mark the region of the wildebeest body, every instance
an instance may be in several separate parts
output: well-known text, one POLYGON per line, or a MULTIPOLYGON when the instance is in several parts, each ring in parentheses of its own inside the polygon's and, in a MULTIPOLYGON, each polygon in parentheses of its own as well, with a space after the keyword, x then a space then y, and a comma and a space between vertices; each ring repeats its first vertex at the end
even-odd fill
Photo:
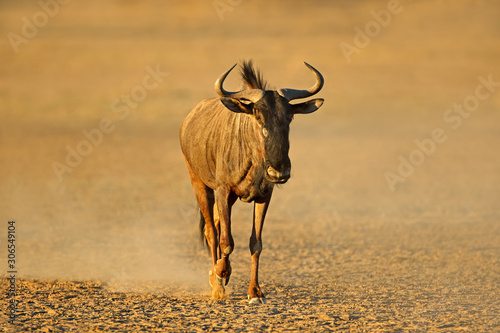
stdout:
POLYGON ((267 195, 273 185, 265 177, 265 166, 263 158, 263 152, 261 148, 263 139, 259 134, 258 125, 246 114, 233 112, 225 108, 220 107, 221 103, 219 97, 202 101, 188 116, 183 124, 181 132, 181 143, 190 141, 189 145, 180 144, 184 155, 192 169, 205 184, 212 189, 216 189, 218 185, 225 184, 243 201, 250 201, 267 195))

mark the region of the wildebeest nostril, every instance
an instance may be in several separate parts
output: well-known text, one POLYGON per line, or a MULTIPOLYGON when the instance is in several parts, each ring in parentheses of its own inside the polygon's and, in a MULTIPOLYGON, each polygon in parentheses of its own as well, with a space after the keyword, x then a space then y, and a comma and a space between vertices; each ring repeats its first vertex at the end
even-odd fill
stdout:
POLYGON ((268 175, 274 178, 278 178, 279 176, 279 172, 275 170, 275 169, 270 166, 267 169, 267 171, 268 175))
POLYGON ((273 178, 279 180, 285 180, 289 179, 290 175, 290 171, 289 169, 282 172, 277 171, 277 170, 270 166, 268 166, 267 171, 268 175, 273 178))

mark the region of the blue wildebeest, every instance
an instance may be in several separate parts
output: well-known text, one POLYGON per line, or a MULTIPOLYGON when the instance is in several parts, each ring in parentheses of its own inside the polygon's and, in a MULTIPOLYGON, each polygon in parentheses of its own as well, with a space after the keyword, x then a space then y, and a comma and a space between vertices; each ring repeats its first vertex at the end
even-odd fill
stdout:
POLYGON ((314 99, 296 104, 289 104, 292 100, 310 97, 320 91, 324 82, 322 75, 310 65, 305 63, 315 76, 316 82, 312 87, 306 90, 286 89, 268 90, 261 74, 250 61, 242 63, 241 70, 243 89, 237 92, 226 91, 223 87, 223 82, 235 65, 216 80, 215 89, 219 97, 203 100, 186 117, 180 129, 180 138, 181 148, 186 161, 192 184, 201 213, 200 227, 201 237, 205 239, 212 257, 213 268, 209 272, 213 299, 225 298, 224 286, 228 283, 231 273, 229 257, 233 250, 234 244, 231 232, 231 208, 238 198, 245 202, 254 201, 253 227, 249 245, 252 259, 251 280, 248 292, 250 303, 266 302, 258 282, 258 271, 259 257, 262 250, 261 234, 265 217, 275 184, 284 184, 290 177, 291 162, 288 156, 289 148, 289 127, 294 115, 311 113, 317 110, 323 103, 323 99, 314 99))

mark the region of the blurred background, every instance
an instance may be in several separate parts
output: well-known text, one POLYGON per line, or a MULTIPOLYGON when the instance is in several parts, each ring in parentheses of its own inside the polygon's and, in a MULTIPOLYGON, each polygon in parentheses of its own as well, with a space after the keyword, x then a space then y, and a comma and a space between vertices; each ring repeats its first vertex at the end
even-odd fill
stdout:
MULTIPOLYGON (((35 1, 4 1, 0 2, 0 188, 1 244, 5 244, 8 219, 17 222, 19 276, 41 278, 100 279, 115 282, 145 279, 205 283, 210 261, 198 243, 198 209, 178 142, 178 130, 183 119, 200 100, 216 95, 212 86, 218 76, 239 61, 252 58, 272 87, 309 88, 315 81, 302 62, 306 61, 322 72, 326 84, 317 97, 326 99, 322 108, 314 114, 296 116, 291 129, 292 178, 273 198, 264 235, 268 241, 306 231, 328 245, 341 232, 356 232, 363 238, 368 230, 384 228, 395 240, 410 236, 398 234, 398 225, 417 223, 440 226, 443 236, 458 223, 492 240, 499 239, 500 159, 497 148, 500 143, 500 85, 480 89, 488 98, 474 99, 481 77, 500 83, 500 5, 494 1, 272 1, 67 1, 63 3, 48 0, 42 5, 35 1), (441 128, 446 138, 429 154, 418 153, 415 140, 428 142, 435 128, 441 128), (474 103, 467 118, 447 111, 465 102, 474 103), (398 169, 413 152, 414 170, 402 177, 398 169)), ((248 239, 251 229, 252 206, 237 202, 232 216, 236 250, 248 271, 248 239)), ((226 88, 236 90, 240 82, 235 70, 227 80, 226 88)))

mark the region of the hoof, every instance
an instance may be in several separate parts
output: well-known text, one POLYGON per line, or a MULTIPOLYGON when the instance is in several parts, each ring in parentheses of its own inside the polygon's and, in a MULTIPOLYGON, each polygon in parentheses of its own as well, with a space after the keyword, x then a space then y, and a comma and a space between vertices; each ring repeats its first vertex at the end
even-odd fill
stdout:
POLYGON ((216 276, 217 283, 223 286, 226 286, 227 285, 229 281, 229 277, 225 278, 227 277, 222 278, 217 275, 216 276))
POLYGON ((228 283, 226 278, 220 278, 217 274, 213 274, 212 270, 209 273, 210 277, 209 281, 212 289, 212 298, 216 300, 226 299, 226 295, 224 285, 228 283))
POLYGON ((218 284, 215 284, 215 286, 212 286, 212 298, 215 300, 221 300, 226 299, 226 294, 225 290, 223 286, 218 284))
POLYGON ((215 281, 220 285, 225 286, 228 284, 230 277, 225 277, 223 278, 216 274, 213 274, 213 270, 210 270, 209 273, 210 279, 209 281, 212 288, 214 284, 212 281, 214 280, 213 276, 215 275, 215 281))
MULTIPOLYGON (((254 305, 266 304, 267 301, 265 297, 255 297, 250 299, 249 304, 256 304, 254 305)), ((251 296, 247 297, 250 298, 250 297, 251 296)))

